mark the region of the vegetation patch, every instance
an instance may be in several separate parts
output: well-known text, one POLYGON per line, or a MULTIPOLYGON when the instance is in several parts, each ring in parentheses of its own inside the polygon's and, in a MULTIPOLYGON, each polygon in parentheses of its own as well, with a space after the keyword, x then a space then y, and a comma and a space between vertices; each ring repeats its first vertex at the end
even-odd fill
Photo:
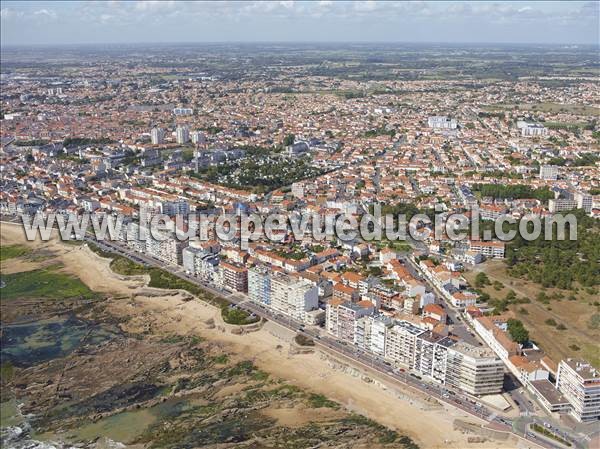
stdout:
POLYGON ((543 435, 546 437, 556 441, 568 447, 570 447, 573 445, 571 443, 552 432, 546 428, 536 423, 535 423, 531 425, 531 429, 538 433, 543 435))
POLYGON ((59 266, 54 265, 43 269, 15 273, 6 275, 1 278, 5 285, 0 292, 2 301, 17 299, 32 299, 36 298, 53 299, 65 299, 69 298, 90 299, 98 298, 98 294, 89 289, 80 279, 75 276, 57 271, 59 266))
POLYGON ((0 262, 11 259, 24 256, 30 253, 31 249, 24 245, 15 244, 13 245, 4 245, 0 246, 0 262))
POLYGON ((297 334, 295 337, 295 341, 298 345, 303 346, 314 346, 315 344, 313 339, 302 334, 297 334))
POLYGON ((259 321, 260 317, 251 314, 244 310, 230 306, 223 306, 221 310, 222 317, 226 324, 241 325, 246 325, 255 323, 259 321))

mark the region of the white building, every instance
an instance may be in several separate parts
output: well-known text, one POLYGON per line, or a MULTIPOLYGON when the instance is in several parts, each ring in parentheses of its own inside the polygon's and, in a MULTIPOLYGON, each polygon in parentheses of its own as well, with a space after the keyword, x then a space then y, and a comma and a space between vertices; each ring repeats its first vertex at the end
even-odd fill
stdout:
POLYGON ((585 361, 580 359, 567 359, 560 362, 556 379, 556 387, 572 406, 571 414, 579 421, 592 421, 600 419, 600 372, 585 361))
POLYGON ((162 128, 154 127, 151 131, 151 140, 152 144, 156 145, 165 143, 164 142, 164 131, 162 128))
POLYGON ((318 308, 318 288, 306 280, 297 280, 285 274, 277 274, 271 277, 271 307, 275 310, 296 320, 303 322, 307 319, 306 312, 314 310, 318 308))
POLYGON ((540 168, 539 175, 540 179, 547 180, 557 180, 558 178, 559 170, 558 166, 552 165, 541 165, 540 168))
POLYGON ((173 110, 173 114, 177 116, 181 116, 192 115, 193 113, 193 109, 191 108, 174 108, 173 110))
POLYGON ((526 137, 530 137, 543 136, 547 135, 547 128, 540 124, 534 123, 530 123, 522 121, 517 122, 517 126, 521 131, 521 136, 526 137))
POLYGON ((206 142, 206 138, 204 134, 200 131, 194 131, 190 133, 192 143, 197 144, 201 144, 206 142))
MULTIPOLYGON (((557 199, 550 199, 548 204, 548 208, 551 213, 556 213, 564 211, 568 211, 578 208, 578 203, 576 199, 570 199, 561 198, 557 199)), ((591 212, 591 206, 590 209, 591 212)))
POLYGON ((458 125, 456 120, 445 116, 432 116, 428 118, 428 127, 435 129, 449 129, 453 130, 457 128, 458 125))
POLYGON ((270 271, 265 267, 259 265, 248 269, 248 295, 253 301, 267 305, 271 305, 271 284, 270 271))
POLYGON ((189 129, 185 126, 178 126, 176 130, 176 142, 179 144, 184 144, 188 142, 189 140, 189 129))
POLYGON ((591 195, 582 193, 583 192, 579 192, 575 194, 575 199, 577 203, 577 208, 579 209, 583 209, 587 214, 591 213, 593 205, 593 198, 591 195))
POLYGON ((446 383, 450 386, 454 387, 473 395, 479 395, 496 394, 502 391, 504 375, 504 363, 489 349, 470 345, 464 342, 460 342, 448 349, 448 353, 446 383))

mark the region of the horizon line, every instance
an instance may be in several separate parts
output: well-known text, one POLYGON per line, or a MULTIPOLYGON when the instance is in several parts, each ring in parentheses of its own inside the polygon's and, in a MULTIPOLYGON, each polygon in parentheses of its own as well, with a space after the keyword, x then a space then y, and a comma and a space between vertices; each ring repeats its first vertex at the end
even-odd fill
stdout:
POLYGON ((458 45, 473 46, 479 45, 486 46, 500 45, 503 46, 513 45, 520 46, 575 46, 600 47, 600 42, 587 43, 575 42, 508 42, 486 41, 405 41, 399 40, 381 41, 375 40, 341 41, 301 40, 297 41, 277 40, 237 41, 146 41, 124 42, 105 42, 41 43, 9 44, 4 44, 0 43, 0 48, 21 48, 44 47, 44 48, 78 46, 108 46, 131 45, 135 46, 148 45, 221 45, 225 44, 232 45, 263 45, 267 44, 290 45, 313 45, 317 44, 334 45, 348 45, 359 44, 366 45, 370 44, 377 45, 445 45, 454 46, 458 45))

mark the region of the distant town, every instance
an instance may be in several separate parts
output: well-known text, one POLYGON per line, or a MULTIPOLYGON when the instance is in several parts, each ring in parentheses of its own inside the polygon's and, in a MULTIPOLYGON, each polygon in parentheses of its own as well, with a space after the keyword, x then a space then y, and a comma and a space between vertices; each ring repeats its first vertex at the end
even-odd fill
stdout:
POLYGON ((380 206, 383 213, 430 216, 479 213, 480 236, 459 241, 432 233, 424 240, 315 240, 308 231, 299 238, 288 228, 281 230, 279 240, 259 239, 240 248, 241 236, 225 241, 211 234, 206 241, 183 241, 174 237, 161 240, 127 238, 125 231, 114 241, 98 241, 89 233, 84 240, 97 251, 118 254, 137 266, 159 267, 228 301, 223 313, 235 313, 245 324, 268 319, 296 332, 298 345, 323 345, 363 365, 367 365, 545 447, 584 447, 600 417, 600 358, 597 338, 600 324, 600 92, 593 52, 583 47, 564 58, 577 58, 578 71, 525 75, 509 71, 508 52, 526 62, 549 48, 473 49, 471 58, 488 67, 464 78, 452 63, 434 78, 415 61, 421 49, 343 50, 295 48, 294 58, 268 46, 256 46, 249 52, 200 47, 194 58, 187 62, 188 47, 165 46, 157 49, 133 47, 117 57, 109 51, 76 50, 69 58, 36 62, 27 51, 3 50, 1 107, 0 212, 4 221, 21 223, 21 216, 123 215, 127 229, 140 230, 140 210, 149 215, 222 215, 239 213, 362 217, 380 206), (572 213, 577 219, 578 241, 502 240, 486 233, 502 215, 518 221, 532 214, 544 222, 558 213, 572 213), (579 322, 560 313, 561 307, 575 307, 579 322), (324 62, 317 67, 311 57, 316 50, 324 62), (354 63, 373 71, 363 78, 354 63), (518 417, 504 413, 513 407, 518 417), (546 429, 542 436, 531 427, 546 429))

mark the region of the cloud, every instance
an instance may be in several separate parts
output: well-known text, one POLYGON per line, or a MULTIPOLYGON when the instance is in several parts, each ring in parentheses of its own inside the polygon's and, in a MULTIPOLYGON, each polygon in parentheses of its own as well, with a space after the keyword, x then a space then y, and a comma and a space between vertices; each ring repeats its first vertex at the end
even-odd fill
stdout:
POLYGON ((4 8, 0 9, 0 18, 3 20, 9 20, 23 17, 24 15, 23 11, 18 10, 10 8, 4 8))
POLYGON ((47 17, 48 18, 55 19, 58 17, 56 12, 52 10, 50 10, 43 8, 45 9, 40 9, 33 12, 35 16, 47 17))
MULTIPOLYGON (((489 41, 493 32, 503 40, 509 41, 525 35, 534 42, 543 35, 553 35, 549 30, 557 30, 565 42, 569 42, 569 35, 586 35, 585 41, 597 42, 599 7, 598 2, 545 2, 395 1, 374 0, 352 1, 294 1, 290 0, 272 1, 184 1, 164 0, 64 2, 37 1, 33 2, 2 0, 1 16, 3 25, 13 26, 12 34, 25 43, 33 36, 42 34, 41 29, 31 34, 32 26, 42 23, 60 24, 61 28, 86 32, 100 42, 122 40, 144 40, 151 36, 156 40, 235 40, 254 39, 293 40, 319 39, 350 40, 360 36, 361 40, 379 39, 400 40, 426 39, 442 41, 460 35, 471 41, 489 41), (590 30, 596 25, 595 35, 590 30)), ((44 31, 45 35, 61 34, 50 28, 44 31)), ((72 39, 79 35, 74 31, 72 39)))

